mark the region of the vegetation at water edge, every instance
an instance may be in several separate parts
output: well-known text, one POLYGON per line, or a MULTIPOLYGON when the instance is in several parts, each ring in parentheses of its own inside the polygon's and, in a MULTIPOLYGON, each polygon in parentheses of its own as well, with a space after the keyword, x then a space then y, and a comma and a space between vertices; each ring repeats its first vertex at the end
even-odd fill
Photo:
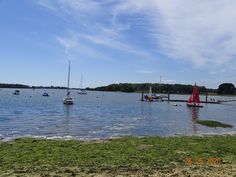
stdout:
POLYGON ((129 175, 139 176, 150 175, 164 175, 177 173, 184 176, 192 174, 202 173, 211 175, 220 174, 224 176, 235 174, 236 156, 236 136, 216 136, 198 137, 194 136, 192 137, 168 137, 164 138, 156 137, 137 138, 131 137, 127 137, 119 139, 94 141, 60 140, 50 140, 26 138, 8 142, 0 142, 0 176, 90 176, 95 176, 100 175, 104 176, 129 175), (215 164, 208 160, 216 158, 221 159, 215 164))
POLYGON ((213 128, 217 127, 228 128, 233 128, 233 125, 227 124, 221 122, 210 120, 196 120, 196 123, 210 127, 215 127, 213 128))

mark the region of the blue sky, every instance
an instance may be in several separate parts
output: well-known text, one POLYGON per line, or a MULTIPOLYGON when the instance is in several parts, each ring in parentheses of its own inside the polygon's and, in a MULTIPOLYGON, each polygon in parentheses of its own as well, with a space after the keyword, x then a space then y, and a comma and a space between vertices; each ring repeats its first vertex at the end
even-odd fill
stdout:
POLYGON ((71 60, 71 87, 79 87, 81 75, 84 75, 84 86, 93 87, 115 83, 129 82, 133 83, 150 82, 159 82, 161 75, 163 83, 175 83, 192 84, 196 82, 200 85, 215 88, 223 82, 231 82, 236 84, 236 64, 235 60, 236 50, 236 1, 232 0, 198 0, 107 0, 0 0, 0 60, 1 64, 0 75, 0 83, 20 83, 30 85, 53 85, 66 86, 68 61, 71 60))

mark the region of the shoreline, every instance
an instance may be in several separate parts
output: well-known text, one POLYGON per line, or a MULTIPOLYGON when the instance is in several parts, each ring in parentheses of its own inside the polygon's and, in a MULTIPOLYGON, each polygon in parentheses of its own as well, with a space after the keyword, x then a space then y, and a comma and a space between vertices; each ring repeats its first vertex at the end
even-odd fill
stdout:
POLYGON ((0 142, 0 176, 92 176, 182 176, 204 176, 208 177, 215 176, 233 176, 236 172, 236 135, 201 136, 153 137, 145 137, 141 138, 133 137, 125 137, 116 139, 112 139, 92 141, 64 140, 60 139, 45 139, 25 138, 17 139, 13 141, 4 142, 0 142))
POLYGON ((192 134, 186 135, 182 134, 178 134, 162 136, 157 135, 143 136, 127 135, 129 136, 118 136, 103 138, 79 138, 68 135, 66 136, 48 136, 44 135, 40 136, 29 135, 13 137, 4 137, 6 138, 0 137, 0 142, 4 142, 15 141, 15 140, 29 138, 47 140, 62 140, 69 141, 67 140, 84 141, 94 141, 111 140, 120 139, 129 137, 136 138, 143 138, 156 137, 160 138, 185 137, 202 137, 221 136, 236 136, 236 131, 231 131, 227 132, 217 133, 212 132, 206 133, 192 134))

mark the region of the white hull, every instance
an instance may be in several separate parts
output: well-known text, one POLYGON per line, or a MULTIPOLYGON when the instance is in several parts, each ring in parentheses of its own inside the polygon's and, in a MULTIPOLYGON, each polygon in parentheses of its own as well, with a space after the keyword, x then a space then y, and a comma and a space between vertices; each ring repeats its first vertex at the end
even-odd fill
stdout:
POLYGON ((73 103, 74 103, 72 98, 70 97, 65 97, 63 101, 63 104, 68 105, 73 105, 73 103))
POLYGON ((80 90, 79 89, 78 94, 84 95, 88 93, 84 90, 80 90))

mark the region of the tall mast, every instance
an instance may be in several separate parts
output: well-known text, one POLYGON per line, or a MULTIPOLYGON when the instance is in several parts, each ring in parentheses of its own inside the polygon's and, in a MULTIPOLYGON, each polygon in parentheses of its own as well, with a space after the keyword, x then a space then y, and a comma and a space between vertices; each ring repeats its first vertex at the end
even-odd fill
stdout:
POLYGON ((160 80, 159 89, 160 94, 161 92, 161 84, 162 76, 160 76, 160 80))
POLYGON ((153 95, 152 94, 152 87, 150 86, 149 92, 149 96, 153 95))
POLYGON ((69 64, 68 73, 68 77, 67 90, 67 94, 69 97, 69 90, 70 76, 70 61, 69 59, 69 64))
POLYGON ((81 75, 81 76, 81 88, 79 89, 82 89, 83 75, 81 75))

